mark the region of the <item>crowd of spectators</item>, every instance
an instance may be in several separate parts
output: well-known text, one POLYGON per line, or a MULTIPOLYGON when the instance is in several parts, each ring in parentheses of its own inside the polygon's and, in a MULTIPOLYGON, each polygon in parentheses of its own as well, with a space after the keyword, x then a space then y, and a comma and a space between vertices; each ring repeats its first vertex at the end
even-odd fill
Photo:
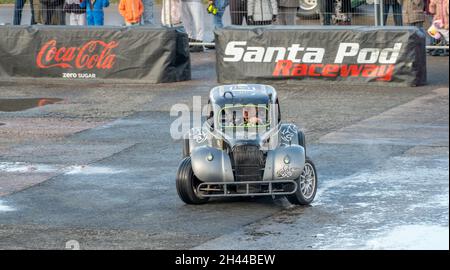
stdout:
MULTIPOLYGON (((31 20, 30 24, 55 25, 104 25, 104 8, 110 7, 110 0, 28 0, 30 4, 31 16, 31 20), (66 15, 70 20, 66 21, 66 15)), ((124 18, 124 23, 128 25, 141 24, 153 24, 153 10, 154 0, 120 0, 119 4, 118 11, 124 18)), ((21 25, 22 13, 27 0, 16 0, 14 10, 13 25, 21 25)))
MULTIPOLYGON (((169 26, 183 25, 189 36, 191 42, 200 43, 204 41, 205 24, 204 13, 205 7, 213 17, 214 28, 222 28, 225 9, 229 7, 231 24, 236 25, 267 25, 273 24, 288 25, 295 25, 297 21, 297 13, 300 7, 300 0, 208 0, 207 4, 204 0, 162 0, 161 23, 169 26)), ((28 0, 31 8, 31 24, 58 25, 104 25, 104 9, 110 5, 109 0, 28 0), (66 23, 66 14, 68 19, 66 23)), ((427 32, 433 37, 448 41, 448 30, 449 0, 383 0, 383 20, 385 25, 392 10, 394 25, 399 26, 405 25, 409 26, 424 27, 424 23, 428 18, 432 27, 427 32)), ((118 11, 123 18, 124 24, 130 26, 154 24, 153 12, 154 0, 119 0, 118 11)), ((351 24, 352 7, 351 0, 318 0, 320 20, 322 25, 342 24, 346 25, 351 24)), ((16 0, 14 13, 13 24, 17 25, 21 24, 22 10, 27 0, 16 0)), ((193 45, 191 51, 199 51, 203 50, 202 46, 193 45)))

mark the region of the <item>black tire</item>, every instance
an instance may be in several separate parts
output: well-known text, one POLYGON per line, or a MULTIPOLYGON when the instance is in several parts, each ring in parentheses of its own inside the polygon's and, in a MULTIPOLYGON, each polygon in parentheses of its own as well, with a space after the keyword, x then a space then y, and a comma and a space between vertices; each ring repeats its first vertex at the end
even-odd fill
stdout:
POLYGON ((298 139, 299 145, 303 147, 305 150, 305 154, 306 152, 306 141, 304 133, 302 131, 298 130, 298 139))
POLYGON ((182 140, 183 152, 182 157, 184 158, 189 156, 190 155, 189 140, 190 139, 183 138, 182 140))
POLYGON ((317 190, 318 181, 317 174, 314 163, 312 161, 309 157, 306 157, 304 172, 303 170, 302 175, 306 172, 305 171, 306 168, 312 169, 312 171, 314 175, 314 182, 312 190, 312 193, 308 194, 305 194, 309 196, 305 196, 301 190, 301 185, 300 180, 301 176, 297 181, 298 188, 294 194, 288 195, 286 197, 290 203, 297 205, 309 205, 313 201, 316 194, 317 190))
POLYGON ((176 179, 176 186, 177 192, 181 200, 187 204, 204 204, 210 199, 201 197, 197 194, 197 187, 200 182, 195 176, 192 169, 191 161, 191 157, 185 157, 182 161, 178 169, 176 179))
POLYGON ((297 13, 297 16, 304 19, 318 19, 319 17, 319 5, 317 0, 315 4, 313 3, 309 3, 314 1, 304 0, 300 0, 300 6, 297 13))

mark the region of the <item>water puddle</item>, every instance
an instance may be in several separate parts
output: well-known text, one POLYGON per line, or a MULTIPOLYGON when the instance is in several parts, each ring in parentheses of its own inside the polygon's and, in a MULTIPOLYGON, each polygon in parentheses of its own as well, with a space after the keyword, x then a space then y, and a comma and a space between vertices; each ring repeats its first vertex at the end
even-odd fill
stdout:
POLYGON ((18 99, 0 99, 0 112, 11 112, 22 111, 33 108, 53 104, 62 101, 62 99, 56 98, 22 98, 18 99))
POLYGON ((0 212, 5 212, 14 211, 15 209, 9 206, 5 205, 4 205, 2 200, 0 200, 0 212))
POLYGON ((71 175, 77 174, 84 175, 89 175, 108 174, 117 174, 125 172, 122 170, 118 170, 113 168, 97 166, 90 166, 83 165, 79 166, 72 166, 67 169, 66 174, 71 175))
POLYGON ((89 175, 112 174, 118 174, 123 173, 126 171, 108 167, 101 166, 83 165, 78 165, 66 166, 62 165, 40 164, 31 164, 23 162, 0 162, 0 173, 4 172, 7 173, 64 173, 70 175, 89 175))

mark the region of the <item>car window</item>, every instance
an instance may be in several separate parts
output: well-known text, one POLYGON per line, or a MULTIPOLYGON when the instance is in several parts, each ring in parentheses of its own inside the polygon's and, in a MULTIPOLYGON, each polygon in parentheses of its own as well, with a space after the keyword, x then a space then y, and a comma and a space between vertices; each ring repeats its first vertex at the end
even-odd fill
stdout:
POLYGON ((266 127, 270 125, 269 109, 267 105, 258 105, 249 104, 245 105, 237 105, 225 106, 220 112, 218 116, 218 123, 221 128, 237 128, 260 127, 266 127))

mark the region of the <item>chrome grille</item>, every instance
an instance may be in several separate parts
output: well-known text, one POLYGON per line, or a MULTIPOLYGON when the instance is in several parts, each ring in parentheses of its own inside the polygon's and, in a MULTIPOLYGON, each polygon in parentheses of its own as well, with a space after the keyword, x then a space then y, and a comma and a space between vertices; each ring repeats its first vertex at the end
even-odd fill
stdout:
POLYGON ((263 152, 259 148, 259 146, 253 145, 237 145, 232 148, 231 157, 235 179, 237 181, 258 181, 262 180, 264 165, 265 161, 263 152))

